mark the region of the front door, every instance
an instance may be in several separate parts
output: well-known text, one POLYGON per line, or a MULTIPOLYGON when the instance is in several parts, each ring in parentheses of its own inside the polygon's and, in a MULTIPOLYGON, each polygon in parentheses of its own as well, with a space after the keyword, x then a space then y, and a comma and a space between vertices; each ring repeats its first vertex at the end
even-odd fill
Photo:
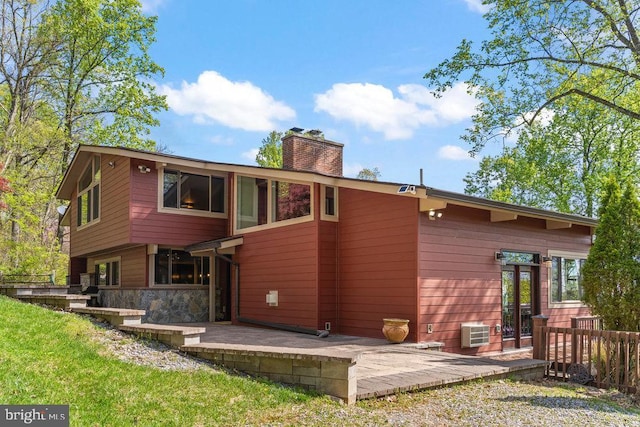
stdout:
POLYGON ((503 265, 502 272, 502 331, 504 348, 520 348, 532 345, 532 315, 537 314, 538 308, 537 299, 539 294, 538 265, 503 265))

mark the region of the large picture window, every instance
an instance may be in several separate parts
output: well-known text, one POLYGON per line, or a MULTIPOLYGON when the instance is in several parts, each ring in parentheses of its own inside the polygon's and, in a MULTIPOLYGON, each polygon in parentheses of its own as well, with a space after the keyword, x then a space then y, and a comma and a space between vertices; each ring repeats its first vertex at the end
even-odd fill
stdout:
POLYGON ((237 206, 236 213, 236 227, 241 229, 303 217, 311 214, 311 185, 295 183, 242 176, 238 176, 236 199, 237 206))
POLYGON ((163 175, 163 207, 167 208, 213 212, 214 213, 225 213, 225 180, 223 177, 202 175, 173 170, 165 169, 163 175))
POLYGON ((586 259, 575 257, 552 256, 551 283, 551 302, 565 302, 569 301, 574 302, 582 300, 583 293, 582 286, 582 280, 581 271, 586 259))
POLYGON ((83 226, 99 219, 100 211, 100 183, 101 177, 100 156, 96 155, 85 169, 78 183, 77 212, 77 226, 83 226))
POLYGON ((154 269, 155 284, 162 285, 177 285, 181 284, 194 285, 208 285, 210 278, 210 262, 209 257, 193 256, 190 253, 180 250, 164 248, 160 248, 155 256, 155 264, 154 269))

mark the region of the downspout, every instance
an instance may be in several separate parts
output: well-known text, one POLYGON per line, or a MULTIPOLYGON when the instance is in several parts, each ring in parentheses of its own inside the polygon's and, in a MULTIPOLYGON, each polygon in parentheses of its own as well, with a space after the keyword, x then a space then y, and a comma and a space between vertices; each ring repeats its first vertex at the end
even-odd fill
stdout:
POLYGON ((235 281, 234 279, 235 296, 234 300, 235 306, 235 316, 237 321, 240 322, 262 326, 293 332, 309 334, 324 338, 329 335, 329 331, 323 330, 318 330, 272 322, 265 321, 243 317, 240 316, 240 305, 239 290, 240 292, 239 281, 240 265, 227 256, 218 253, 216 248, 214 248, 214 256, 227 262, 234 266, 235 270, 235 281))

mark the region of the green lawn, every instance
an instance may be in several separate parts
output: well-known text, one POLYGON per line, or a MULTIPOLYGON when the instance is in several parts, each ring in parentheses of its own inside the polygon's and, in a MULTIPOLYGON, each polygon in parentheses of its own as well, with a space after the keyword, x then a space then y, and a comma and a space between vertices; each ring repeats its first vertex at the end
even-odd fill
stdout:
POLYGON ((72 314, 48 310, 37 306, 21 303, 0 295, 0 404, 69 404, 71 425, 128 426, 174 425, 179 426, 203 425, 261 424, 290 418, 294 424, 295 413, 302 406, 319 410, 324 407, 338 409, 339 405, 323 397, 314 396, 277 385, 232 375, 213 369, 203 369, 188 371, 165 371, 124 362, 113 357, 91 338, 97 327, 88 320, 72 314))
MULTIPOLYGON (((95 324, 80 316, 22 303, 0 295, 0 404, 69 404, 71 426, 228 426, 232 425, 307 426, 365 426, 398 425, 464 425, 464 412, 478 400, 483 404, 477 409, 492 421, 497 407, 513 415, 531 407, 530 402, 549 400, 553 403, 549 409, 541 408, 543 415, 565 410, 564 406, 554 407, 555 402, 573 401, 596 409, 587 413, 582 418, 594 423, 611 424, 610 415, 621 411, 630 410, 635 420, 640 414, 636 401, 620 400, 615 393, 602 395, 583 388, 514 382, 478 383, 366 401, 347 407, 329 399, 267 382, 234 375, 212 368, 183 371, 167 371, 121 361, 94 338, 101 332, 95 324), (493 393, 506 387, 510 390, 506 398, 493 393), (489 393, 482 401, 478 396, 489 393), (513 400, 515 394, 521 398, 513 400)), ((628 425, 628 418, 624 418, 616 425, 628 425)))

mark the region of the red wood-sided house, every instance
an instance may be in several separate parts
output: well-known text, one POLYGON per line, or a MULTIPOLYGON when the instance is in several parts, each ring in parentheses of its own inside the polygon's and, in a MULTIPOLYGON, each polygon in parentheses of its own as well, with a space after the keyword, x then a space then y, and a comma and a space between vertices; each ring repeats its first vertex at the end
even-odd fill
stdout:
POLYGON ((351 179, 342 176, 342 144, 293 132, 283 140, 284 169, 226 164, 114 147, 80 146, 56 195, 70 204, 64 219, 70 227, 70 284, 98 285, 101 305, 145 309, 148 321, 161 323, 219 321, 277 327, 308 332, 322 331, 368 337, 381 337, 382 318, 407 318, 410 322, 410 342, 443 342, 445 351, 473 354, 531 345, 531 316, 548 314, 550 326, 569 325, 569 318, 589 313, 580 302, 580 268, 589 251, 596 221, 590 218, 513 205, 422 186, 351 179))

